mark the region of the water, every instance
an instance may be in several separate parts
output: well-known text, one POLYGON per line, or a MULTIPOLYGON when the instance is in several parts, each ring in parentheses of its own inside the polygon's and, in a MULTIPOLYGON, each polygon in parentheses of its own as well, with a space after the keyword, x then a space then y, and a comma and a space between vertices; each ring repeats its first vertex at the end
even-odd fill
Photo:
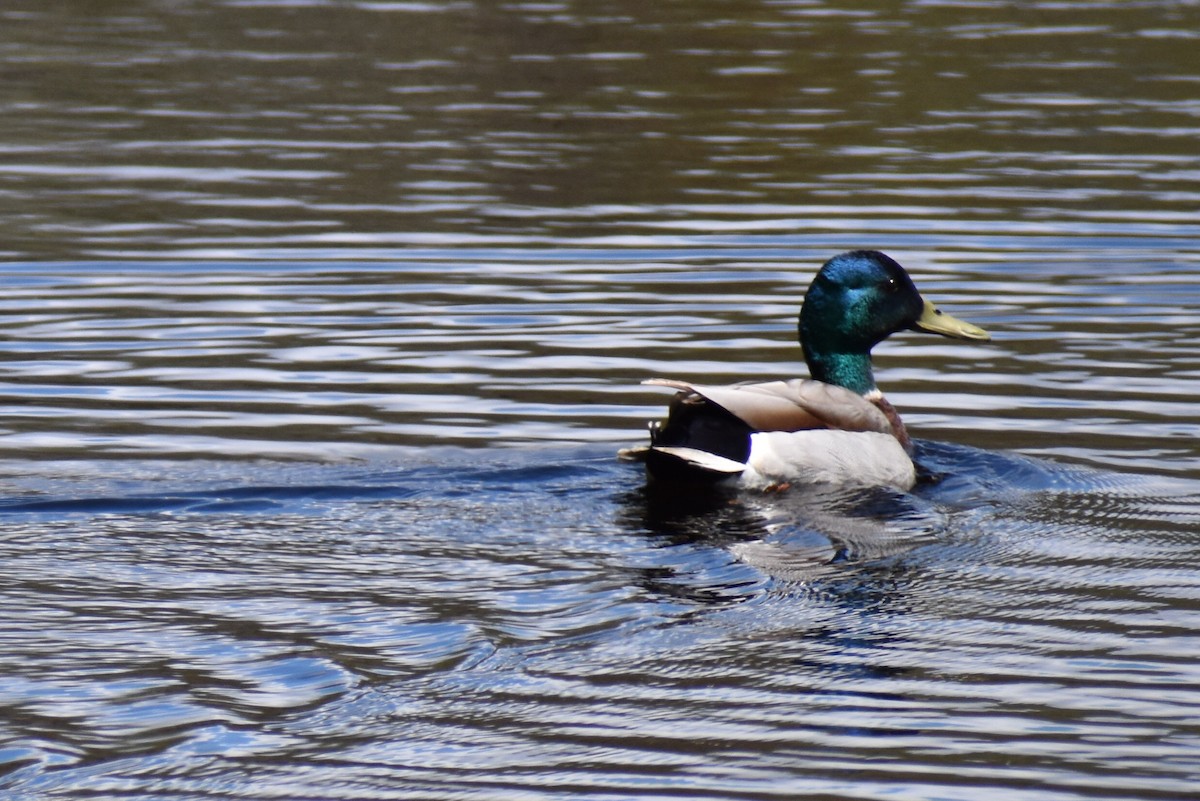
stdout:
POLYGON ((5 797, 536 799, 540 798, 1171 799, 1190 797, 1200 776, 1200 464, 1193 390, 1200 362, 1195 3, 601 3, 250 3, 8 4, 0 12, 0 446, 0 794, 5 797), (697 499, 658 496, 615 451, 642 440, 665 395, 637 383, 653 375, 719 382, 800 374, 794 315, 813 270, 833 253, 863 245, 887 250, 941 307, 994 333, 987 344, 903 334, 878 349, 878 381, 902 412, 934 479, 908 493, 820 490, 697 499))

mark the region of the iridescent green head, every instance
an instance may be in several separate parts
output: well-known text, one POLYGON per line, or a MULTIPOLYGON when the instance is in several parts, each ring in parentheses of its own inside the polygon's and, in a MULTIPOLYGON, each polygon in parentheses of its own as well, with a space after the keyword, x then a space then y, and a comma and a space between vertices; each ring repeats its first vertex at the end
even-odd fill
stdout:
POLYGON ((853 251, 833 257, 821 268, 808 289, 799 318, 799 335, 811 376, 815 379, 839 385, 865 395, 876 388, 870 361, 870 351, 879 342, 897 331, 916 329, 961 339, 986 340, 990 337, 984 330, 943 313, 921 297, 908 274, 896 261, 878 251, 853 251))

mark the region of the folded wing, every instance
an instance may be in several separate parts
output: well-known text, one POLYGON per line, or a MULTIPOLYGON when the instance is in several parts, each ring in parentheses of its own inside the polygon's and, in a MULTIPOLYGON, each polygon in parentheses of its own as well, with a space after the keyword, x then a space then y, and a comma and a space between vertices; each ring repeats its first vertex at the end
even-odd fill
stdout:
POLYGON ((708 386, 670 379, 649 379, 644 384, 674 388, 682 391, 681 402, 688 403, 688 395, 694 396, 693 403, 701 398, 718 406, 745 423, 751 430, 762 432, 777 431, 790 432, 821 428, 894 434, 893 427, 885 414, 867 399, 850 390, 835 385, 809 379, 800 379, 722 386, 708 386))

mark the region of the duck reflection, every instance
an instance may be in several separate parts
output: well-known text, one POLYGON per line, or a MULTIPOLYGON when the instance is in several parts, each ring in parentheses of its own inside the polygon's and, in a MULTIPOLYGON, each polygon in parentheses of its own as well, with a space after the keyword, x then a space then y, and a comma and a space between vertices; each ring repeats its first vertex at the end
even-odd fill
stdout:
POLYGON ((702 493, 679 493, 677 489, 651 483, 628 494, 624 506, 624 522, 631 528, 662 539, 664 546, 702 542, 725 550, 738 561, 775 580, 785 582, 808 582, 845 573, 848 568, 897 556, 934 541, 945 526, 943 515, 931 504, 912 494, 889 489, 823 485, 796 486, 780 492, 713 491, 702 493))

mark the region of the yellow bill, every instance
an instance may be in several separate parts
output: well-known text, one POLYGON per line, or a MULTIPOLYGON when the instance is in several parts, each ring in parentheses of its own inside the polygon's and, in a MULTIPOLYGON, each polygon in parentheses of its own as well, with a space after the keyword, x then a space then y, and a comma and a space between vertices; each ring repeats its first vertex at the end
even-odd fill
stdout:
POLYGON ((927 332, 934 333, 949 337, 961 339, 986 341, 990 340, 990 336, 985 330, 967 322, 958 319, 937 309, 931 302, 925 300, 922 314, 915 323, 913 327, 927 332))

